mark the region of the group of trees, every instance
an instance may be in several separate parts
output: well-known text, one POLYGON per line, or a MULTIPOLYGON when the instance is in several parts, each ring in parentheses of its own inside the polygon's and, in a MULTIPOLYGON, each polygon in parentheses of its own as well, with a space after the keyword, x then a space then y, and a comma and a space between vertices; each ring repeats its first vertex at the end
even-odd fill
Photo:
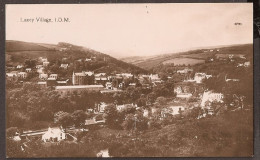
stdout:
MULTIPOLYGON (((106 133, 107 129, 101 131, 97 130, 90 131, 80 139, 80 143, 72 143, 62 142, 58 144, 54 144, 47 147, 37 141, 26 145, 31 146, 24 151, 24 152, 20 150, 21 142, 7 141, 7 157, 21 157, 25 158, 34 157, 40 157, 48 155, 50 157, 96 157, 98 152, 101 150, 108 149, 109 155, 112 157, 183 157, 194 157, 198 156, 203 157, 216 157, 214 156, 228 157, 232 156, 239 157, 245 157, 252 156, 253 152, 253 124, 252 111, 245 112, 239 111, 237 112, 228 112, 219 116, 199 119, 184 119, 180 121, 176 121, 173 125, 170 125, 146 132, 138 133, 130 135, 116 130, 112 133, 106 133)), ((126 115, 126 120, 123 121, 123 125, 126 130, 132 130, 136 122, 132 120, 135 118, 131 113, 126 115)), ((137 120, 136 128, 138 128, 138 122, 137 120)))
POLYGON ((148 128, 148 119, 143 116, 142 112, 138 111, 137 111, 135 107, 131 105, 127 105, 126 107, 121 110, 117 110, 116 106, 114 105, 110 105, 106 107, 104 117, 106 120, 106 124, 107 124, 109 128, 116 129, 122 129, 134 131, 140 131, 144 130, 148 128))

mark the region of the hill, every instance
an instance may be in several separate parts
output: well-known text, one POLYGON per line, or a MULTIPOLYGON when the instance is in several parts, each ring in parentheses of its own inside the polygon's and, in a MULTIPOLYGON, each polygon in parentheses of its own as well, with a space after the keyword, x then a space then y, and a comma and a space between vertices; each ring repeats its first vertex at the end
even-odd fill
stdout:
POLYGON ((194 65, 202 63, 204 63, 207 58, 217 55, 226 55, 230 54, 239 55, 250 55, 252 58, 253 49, 253 45, 251 44, 240 44, 242 45, 237 45, 223 46, 206 48, 187 51, 186 52, 172 53, 149 57, 127 57, 120 60, 133 64, 137 66, 148 70, 162 64, 164 65, 168 64, 181 65, 194 65))
POLYGON ((57 60, 60 64, 65 60, 66 63, 74 63, 72 64, 79 63, 88 63, 84 69, 88 70, 92 70, 100 72, 123 72, 142 73, 147 71, 138 67, 116 59, 106 54, 87 48, 80 46, 73 45, 68 43, 61 42, 56 45, 52 44, 34 43, 18 41, 6 41, 6 64, 10 66, 15 66, 19 64, 23 63, 28 59, 37 59, 40 57, 46 57, 50 63, 57 63, 57 60), (85 58, 92 58, 93 60, 89 62, 85 62, 85 58))

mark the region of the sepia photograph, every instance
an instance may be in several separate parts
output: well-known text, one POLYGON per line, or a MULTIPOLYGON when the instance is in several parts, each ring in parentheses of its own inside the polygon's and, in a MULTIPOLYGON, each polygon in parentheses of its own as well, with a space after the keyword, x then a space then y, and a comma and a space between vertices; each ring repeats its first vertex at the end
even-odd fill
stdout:
POLYGON ((254 156, 253 96, 253 3, 123 3, 119 4, 112 3, 108 4, 5 4, 6 19, 5 60, 6 142, 6 158, 40 158, 135 157, 250 157, 254 156))

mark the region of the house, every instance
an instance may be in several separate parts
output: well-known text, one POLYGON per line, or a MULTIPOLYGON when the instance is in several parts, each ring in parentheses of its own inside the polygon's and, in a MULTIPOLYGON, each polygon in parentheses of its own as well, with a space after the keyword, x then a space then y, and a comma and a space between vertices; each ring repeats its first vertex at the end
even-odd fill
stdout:
POLYGON ((130 83, 129 86, 134 86, 135 88, 136 84, 137 83, 130 83))
POLYGON ((99 77, 106 76, 106 73, 99 73, 95 74, 95 77, 99 77))
POLYGON ((23 68, 23 65, 17 65, 17 67, 15 68, 19 69, 23 68))
POLYGON ((106 85, 106 89, 111 89, 112 91, 113 87, 113 86, 111 82, 106 82, 105 87, 106 85))
POLYGON ((96 84, 103 84, 103 86, 106 82, 107 81, 110 79, 106 76, 106 73, 97 73, 99 74, 95 74, 95 78, 94 79, 96 84))
POLYGON ((179 93, 181 94, 177 94, 176 97, 179 98, 189 98, 193 95, 190 93, 179 93))
POLYGON ((48 77, 50 78, 47 78, 47 86, 56 86, 57 85, 56 80, 56 79, 52 77, 48 77))
POLYGON ((6 73, 6 76, 11 78, 16 77, 17 77, 19 72, 17 71, 13 71, 9 73, 6 73))
POLYGON ((58 77, 58 75, 56 74, 50 74, 49 78, 52 78, 56 80, 58 77))
POLYGON ((128 107, 133 107, 137 108, 137 105, 135 104, 136 105, 132 104, 125 104, 121 105, 116 105, 116 109, 119 111, 121 111, 128 107))
POLYGON ((182 70, 177 70, 177 73, 184 74, 186 74, 193 71, 193 69, 186 68, 182 70))
POLYGON ((245 65, 242 63, 238 63, 237 67, 241 67, 245 65))
POLYGON ((42 67, 40 68, 38 68, 37 71, 39 74, 44 73, 44 68, 42 67))
POLYGON ((161 114, 162 117, 166 117, 166 114, 177 115, 184 111, 186 109, 182 106, 169 106, 169 107, 162 109, 161 114))
POLYGON ((149 79, 151 82, 160 81, 162 79, 160 79, 158 74, 151 74, 149 77, 149 79))
POLYGON ((198 83, 202 83, 202 80, 206 78, 208 79, 208 78, 212 77, 212 75, 208 75, 205 73, 195 73, 194 78, 195 82, 198 83))
POLYGON ((132 78, 133 76, 133 74, 129 73, 122 73, 121 76, 127 78, 132 78))
POLYGON ((60 68, 67 69, 69 65, 70 64, 62 64, 61 63, 60 68))
POLYGON ((176 97, 179 98, 189 98, 193 95, 190 93, 190 87, 183 85, 178 85, 174 87, 174 92, 176 93, 176 97))
POLYGON ((103 102, 101 102, 101 103, 97 105, 97 112, 102 113, 104 113, 105 109, 105 108, 109 105, 103 102))
POLYGON ((214 60, 214 58, 210 58, 209 61, 213 62, 214 60))
POLYGON ((30 68, 26 68, 25 71, 27 72, 31 72, 33 70, 30 68))
POLYGON ((88 58, 87 58, 84 60, 87 62, 92 60, 88 58))
POLYGON ((58 80, 56 81, 57 85, 62 86, 64 86, 68 84, 69 80, 70 79, 64 79, 62 80, 58 80))
POLYGON ((19 72, 18 75, 19 78, 25 79, 27 77, 27 73, 25 72, 19 72))
POLYGON ((46 61, 44 62, 43 63, 44 68, 45 67, 49 65, 50 62, 46 61))
POLYGON ((145 117, 149 117, 149 110, 147 109, 146 108, 143 112, 143 116, 145 117))
POLYGON ((85 75, 90 76, 94 75, 94 72, 90 71, 85 71, 85 73, 84 71, 85 75))
POLYGON ((250 66, 250 62, 249 61, 244 63, 244 67, 249 67, 250 66))
POLYGON ((92 125, 96 124, 96 122, 94 118, 92 119, 86 119, 85 121, 85 125, 92 125))
POLYGON ((65 140, 66 138, 66 134, 63 129, 64 128, 59 127, 55 128, 51 128, 49 127, 47 132, 42 135, 42 140, 45 142, 58 142, 62 140, 65 140))
POLYGON ((222 104, 223 100, 224 97, 222 93, 215 93, 211 91, 204 91, 201 102, 201 106, 204 107, 205 107, 205 103, 208 101, 211 102, 215 101, 217 102, 221 102, 222 104))
POLYGON ((48 59, 47 58, 39 57, 39 60, 42 62, 48 62, 48 59))
POLYGON ((43 65, 36 65, 36 69, 43 68, 43 65))
POLYGON ((48 78, 48 74, 40 73, 39 75, 39 79, 46 80, 48 78))
POLYGON ((227 78, 227 74, 225 77, 225 81, 227 82, 231 81, 236 82, 241 81, 238 79, 232 78, 234 79, 227 78))
POLYGON ((67 48, 59 48, 59 51, 63 51, 67 50, 67 48))
POLYGON ((76 73, 73 72, 72 79, 72 84, 75 85, 83 85, 85 83, 85 79, 86 75, 84 72, 76 73))
POLYGON ((47 87, 47 82, 45 81, 43 82, 37 82, 37 83, 39 86, 45 88, 43 87, 47 87))

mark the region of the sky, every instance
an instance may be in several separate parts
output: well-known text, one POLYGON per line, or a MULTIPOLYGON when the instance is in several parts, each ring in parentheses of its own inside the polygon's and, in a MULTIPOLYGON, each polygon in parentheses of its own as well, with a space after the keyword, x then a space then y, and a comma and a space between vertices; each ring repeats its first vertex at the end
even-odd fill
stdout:
POLYGON ((170 53, 203 47, 212 46, 238 44, 253 43, 253 3, 187 3, 155 4, 147 3, 145 4, 8 4, 6 7, 6 40, 15 40, 31 42, 57 44, 59 42, 66 42, 90 48, 110 55, 116 57, 147 56, 170 53), (54 19, 60 17, 69 18, 69 22, 55 22, 54 19), (52 19, 52 22, 36 22, 37 17, 52 19), (34 22, 24 22, 24 19, 34 19, 34 22), (236 25, 233 23, 241 23, 241 25, 236 25))

